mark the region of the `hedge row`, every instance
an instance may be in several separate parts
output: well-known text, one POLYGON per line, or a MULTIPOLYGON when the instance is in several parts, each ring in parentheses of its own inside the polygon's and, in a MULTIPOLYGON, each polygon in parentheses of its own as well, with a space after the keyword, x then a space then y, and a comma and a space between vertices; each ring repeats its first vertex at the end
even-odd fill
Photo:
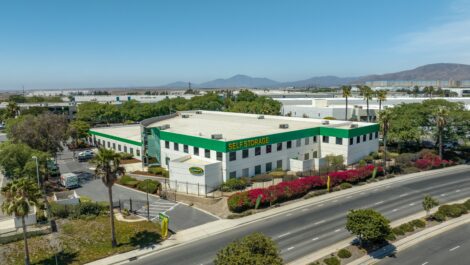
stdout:
POLYGON ((437 221, 441 222, 446 220, 448 216, 450 218, 455 218, 459 217, 464 214, 468 213, 469 210, 470 212, 470 199, 461 204, 457 204, 443 205, 439 207, 437 212, 433 214, 433 218, 437 221))
POLYGON ((101 214, 105 213, 109 211, 109 204, 105 203, 91 202, 82 202, 77 205, 62 205, 54 202, 50 204, 51 208, 51 214, 56 217, 61 218, 78 218, 86 216, 97 216, 101 214))
MULTIPOLYGON (((326 187, 327 180, 327 176, 309 176, 290 181, 285 181, 271 186, 267 188, 259 188, 234 194, 228 198, 228 206, 231 212, 242 212, 248 209, 255 208, 256 201, 258 197, 261 197, 260 203, 260 207, 266 207, 273 204, 301 197, 303 196, 312 190, 326 187)), ((353 184, 366 179, 372 176, 374 169, 374 165, 369 165, 356 169, 329 173, 331 188, 344 182, 353 184)), ((377 167, 377 175, 384 173, 382 167, 377 167)))
POLYGON ((139 190, 150 193, 154 194, 155 193, 159 190, 161 189, 161 183, 155 180, 146 179, 142 181, 136 179, 128 175, 124 175, 118 180, 119 184, 133 188, 137 188, 139 190))

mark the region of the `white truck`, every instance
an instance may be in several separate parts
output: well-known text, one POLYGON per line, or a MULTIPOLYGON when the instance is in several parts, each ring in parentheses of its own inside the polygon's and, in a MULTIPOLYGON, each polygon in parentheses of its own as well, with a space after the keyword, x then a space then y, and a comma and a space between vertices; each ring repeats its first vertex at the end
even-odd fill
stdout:
POLYGON ((60 184, 66 188, 69 189, 79 187, 79 184, 78 177, 76 174, 72 173, 65 173, 60 175, 60 184))

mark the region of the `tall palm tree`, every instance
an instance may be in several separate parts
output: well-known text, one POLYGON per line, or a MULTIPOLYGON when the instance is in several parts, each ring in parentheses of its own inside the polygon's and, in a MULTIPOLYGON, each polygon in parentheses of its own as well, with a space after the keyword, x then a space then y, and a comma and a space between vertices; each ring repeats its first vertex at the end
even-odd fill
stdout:
POLYGON ((20 111, 19 107, 15 101, 9 101, 3 118, 6 120, 6 119, 10 118, 14 118, 18 115, 19 109, 20 111))
POLYGON ((346 102, 345 109, 345 119, 347 122, 348 118, 348 98, 352 96, 351 87, 351 86, 350 86, 345 85, 341 86, 342 93, 342 97, 346 98, 345 99, 345 104, 346 102))
POLYGON ((442 137, 445 126, 447 125, 448 109, 443 107, 439 107, 441 108, 438 108, 435 114, 436 127, 437 127, 439 142, 439 155, 440 159, 443 159, 443 137, 442 137))
POLYGON ((22 177, 9 182, 6 186, 2 188, 1 193, 5 199, 2 204, 1 208, 3 212, 9 215, 13 215, 21 218, 22 224, 24 241, 25 263, 27 265, 31 264, 30 263, 28 244, 27 237, 27 230, 25 221, 25 217, 29 214, 31 207, 37 205, 38 201, 41 196, 39 188, 35 182, 31 178, 22 177))
POLYGON ((390 127, 390 122, 392 118, 392 114, 390 109, 386 109, 384 110, 379 112, 379 122, 382 133, 383 139, 383 147, 384 153, 383 157, 384 173, 386 172, 387 151, 387 137, 388 131, 390 127))
POLYGON ((370 122, 370 115, 369 104, 369 100, 372 100, 374 94, 372 90, 369 86, 368 86, 365 85, 360 87, 360 92, 366 102, 367 108, 367 121, 370 122))
POLYGON ((382 102, 387 100, 387 95, 388 91, 386 90, 378 90, 376 93, 377 98, 379 102, 379 113, 382 109, 382 102))
POLYGON ((435 88, 432 86, 429 87, 429 92, 430 98, 432 98, 434 91, 435 93, 435 88))
POLYGON ((96 165, 95 174, 101 178, 104 185, 108 188, 109 204, 110 218, 112 243, 112 247, 116 247, 117 245, 115 234, 113 207, 112 188, 118 176, 124 174, 124 168, 120 166, 120 155, 112 150, 110 149, 100 148, 97 153, 91 162, 96 165))

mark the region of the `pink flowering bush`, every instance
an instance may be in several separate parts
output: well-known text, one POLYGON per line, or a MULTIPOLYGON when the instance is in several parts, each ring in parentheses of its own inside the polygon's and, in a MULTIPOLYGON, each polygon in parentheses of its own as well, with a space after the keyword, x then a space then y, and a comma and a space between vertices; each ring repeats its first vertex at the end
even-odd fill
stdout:
MULTIPOLYGON (((308 193, 309 191, 320 188, 325 188, 327 184, 327 176, 308 176, 291 181, 285 181, 271 186, 267 188, 259 188, 236 193, 228 198, 228 207, 233 212, 241 212, 255 207, 257 198, 261 196, 260 203, 260 207, 266 207, 271 205, 277 203, 301 197, 308 193)), ((375 167, 372 165, 369 165, 356 169, 329 173, 331 187, 338 185, 343 182, 354 183, 364 180, 372 176, 375 167)), ((383 167, 377 167, 377 176, 383 173, 383 167)))

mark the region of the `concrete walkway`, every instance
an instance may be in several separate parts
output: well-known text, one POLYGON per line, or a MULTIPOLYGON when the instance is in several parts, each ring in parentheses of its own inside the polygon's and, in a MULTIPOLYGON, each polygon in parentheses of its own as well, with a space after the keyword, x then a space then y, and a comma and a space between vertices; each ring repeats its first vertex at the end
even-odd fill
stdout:
MULTIPOLYGON (((273 208, 253 215, 238 219, 224 219, 215 221, 181 231, 161 243, 147 248, 135 250, 109 257, 90 263, 94 265, 103 264, 112 264, 125 263, 137 257, 144 257, 153 253, 180 245, 199 240, 200 239, 227 231, 236 227, 247 225, 269 218, 295 211, 299 208, 314 203, 319 203, 350 195, 357 194, 367 190, 371 190, 397 183, 407 181, 418 178, 446 173, 468 171, 470 166, 466 165, 461 165, 453 167, 435 170, 431 171, 415 173, 369 184, 335 192, 312 198, 305 200, 300 200, 277 208, 273 208)), ((290 263, 293 264, 305 264, 329 254, 334 251, 347 245, 351 242, 352 238, 319 251, 303 259, 290 263)), ((399 224, 392 223, 393 226, 398 225, 423 216, 424 212, 410 219, 408 218, 399 224)))

